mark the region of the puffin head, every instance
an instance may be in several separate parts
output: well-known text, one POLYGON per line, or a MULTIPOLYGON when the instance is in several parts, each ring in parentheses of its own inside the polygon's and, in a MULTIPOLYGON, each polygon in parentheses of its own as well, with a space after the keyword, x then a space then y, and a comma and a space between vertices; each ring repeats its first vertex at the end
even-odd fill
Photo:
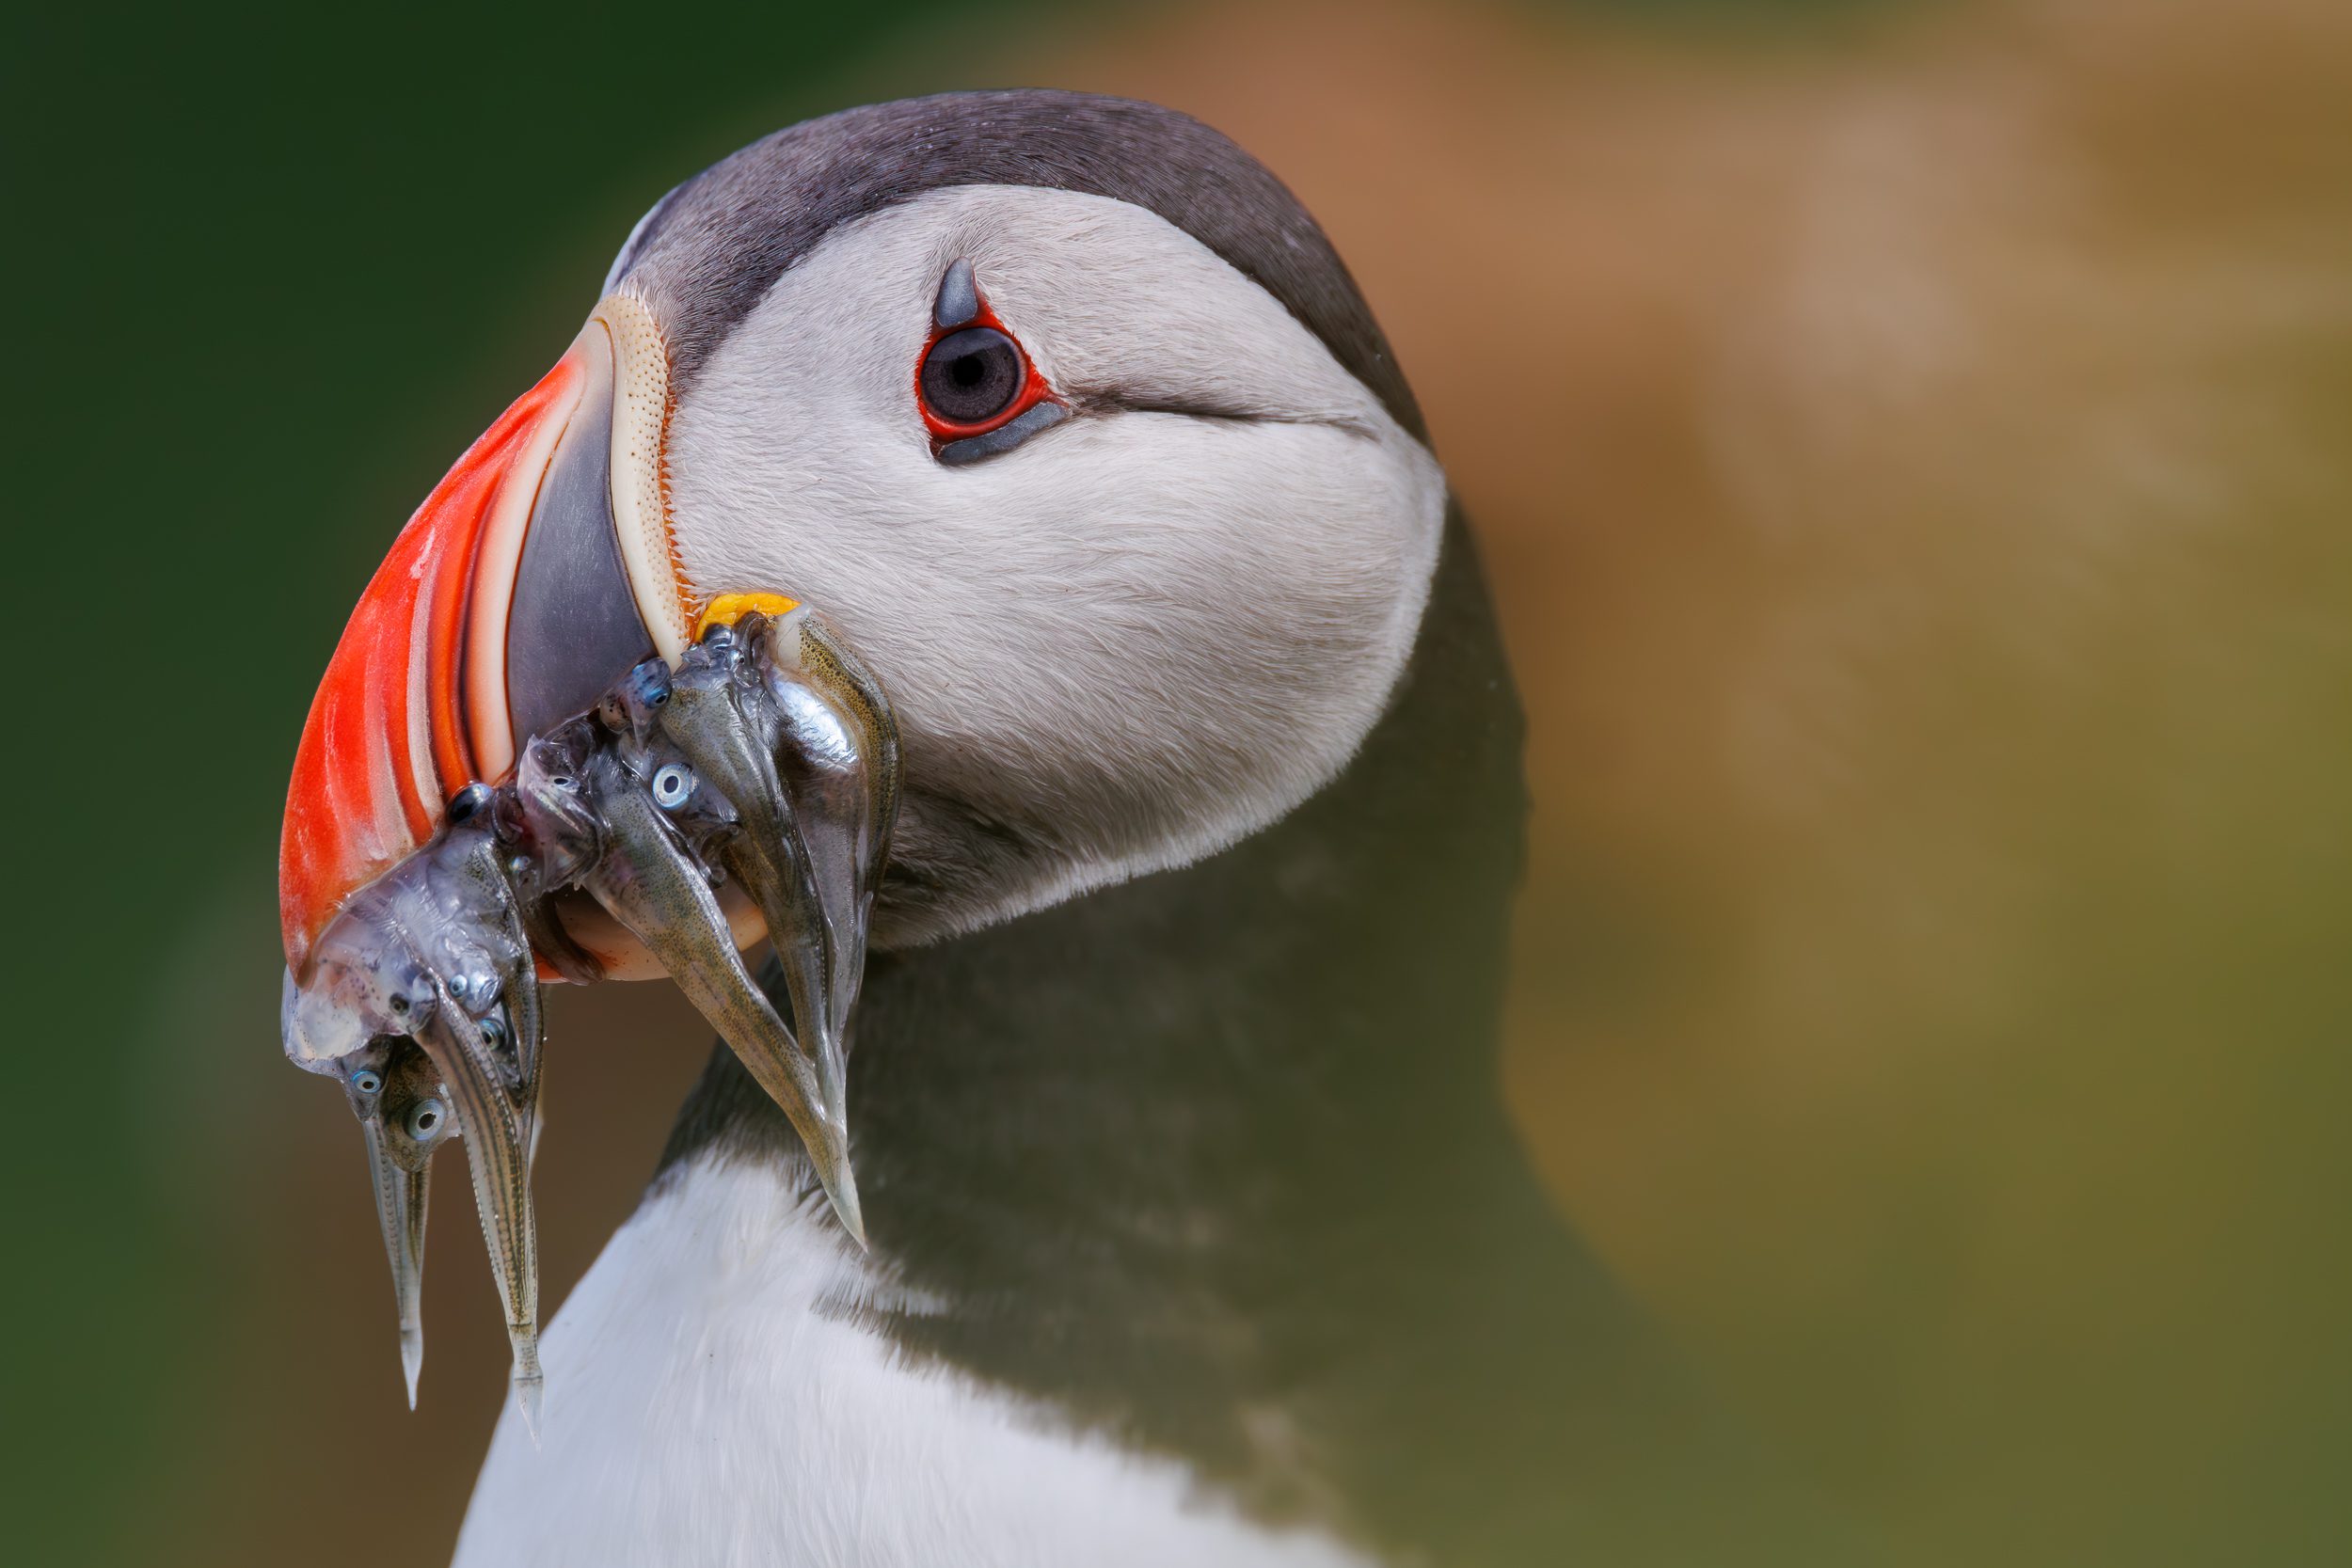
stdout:
POLYGON ((798 1130, 847 1229, 864 1236, 849 1164, 844 1053, 866 946, 930 942, 1211 854, 1276 820, 1337 775, 1378 721, 1415 641, 1444 529, 1446 488, 1409 395, 1360 296, 1312 219, 1269 173, 1215 132, 1161 107, 1059 92, 960 94, 854 110, 777 133, 671 191, 635 228, 562 358, 468 451, 405 527, 351 616, 301 736, 280 845, 288 1054, 343 1082, 376 1162, 379 1217, 410 1335, 423 1218, 422 1143, 387 1122, 387 1083, 457 1122, 505 1303, 525 1410, 536 1409, 536 1272, 528 1183, 537 1109, 540 982, 673 974, 798 1130), (774 935, 791 1022, 752 983, 736 948, 774 935))
MULTIPOLYGON (((460 789, 510 769, 522 741, 583 710, 648 653, 676 661, 712 608, 782 599, 818 607, 889 689, 903 743, 903 797, 874 925, 882 945, 931 941, 1209 853, 1274 820, 1335 774, 1376 720, 1413 640, 1441 532, 1446 489, 1410 397, 1361 298, 1316 225, 1273 176, 1216 132, 1159 106, 1052 91, 965 93, 856 109, 774 134, 674 189, 636 225, 567 353, 466 455, 412 520, 354 613, 302 736, 280 861, 288 957, 297 974, 321 926, 356 886, 429 836, 460 789)), ((582 910, 566 916, 610 974, 650 973, 627 937, 582 910)), ((757 938, 756 913, 735 907, 740 938, 757 938)))

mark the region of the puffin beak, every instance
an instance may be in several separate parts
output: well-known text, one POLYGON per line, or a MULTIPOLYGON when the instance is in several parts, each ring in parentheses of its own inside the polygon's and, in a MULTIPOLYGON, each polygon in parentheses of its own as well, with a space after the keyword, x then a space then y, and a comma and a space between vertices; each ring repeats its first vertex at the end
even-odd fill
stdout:
POLYGON ((514 1388, 535 1434, 539 1403, 535 1229, 528 1176, 538 1125, 542 981, 673 975, 802 1133, 817 1178, 852 1238, 865 1242, 847 1141, 846 1029, 897 798, 898 737, 882 688, 818 615, 763 584, 700 597, 668 530, 662 444, 669 411, 666 349, 648 308, 622 293, 602 301, 561 359, 468 451, 402 531, 353 612, 311 706, 296 755, 281 838, 280 905, 288 969, 283 1046, 297 1066, 342 1079, 364 1128, 380 1226, 392 1269, 411 1404, 422 1346, 417 1314, 429 1156, 442 1135, 461 1135, 514 1353, 514 1388), (764 933, 774 938, 798 1035, 752 979, 737 950, 764 933))
POLYGON ((620 296, 601 304, 555 366, 474 442, 410 519, 355 607, 317 692, 297 751, 281 840, 280 904, 290 967, 300 975, 311 942, 346 895, 413 851, 439 827, 448 801, 471 782, 500 778, 515 762, 518 736, 545 730, 593 705, 607 687, 653 652, 675 658, 685 643, 686 615, 668 555, 659 483, 659 435, 666 371, 643 306, 620 296))

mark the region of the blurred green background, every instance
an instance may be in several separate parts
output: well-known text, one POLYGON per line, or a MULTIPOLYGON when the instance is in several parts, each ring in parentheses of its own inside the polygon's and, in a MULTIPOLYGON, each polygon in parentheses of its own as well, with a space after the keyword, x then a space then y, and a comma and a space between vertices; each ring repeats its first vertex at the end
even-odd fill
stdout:
MULTIPOLYGON (((301 714, 345 612, 401 520, 466 443, 564 348, 629 223, 672 182, 770 128, 850 103, 955 86, 1050 84, 1157 97, 1217 123, 1283 174, 1325 221, 1389 328, 1484 538, 1531 712, 1535 825, 1505 1080, 1560 1202, 1754 1422, 1906 1564, 2352 1561, 2352 9, 2328 0, 2004 0, 1502 4, 1233 0, 1232 4, 692 8, 12 14, 0 57, 8 268, 7 531, 27 720, 12 751, 11 1082, 1 1460, 9 1561, 385 1565, 443 1560, 500 1400, 505 1346, 457 1210, 442 1205, 421 1410, 406 1414, 358 1142, 335 1095, 278 1059, 274 832, 301 714)), ((541 1196, 551 1303, 632 1204, 707 1037, 664 987, 561 996, 541 1196)))

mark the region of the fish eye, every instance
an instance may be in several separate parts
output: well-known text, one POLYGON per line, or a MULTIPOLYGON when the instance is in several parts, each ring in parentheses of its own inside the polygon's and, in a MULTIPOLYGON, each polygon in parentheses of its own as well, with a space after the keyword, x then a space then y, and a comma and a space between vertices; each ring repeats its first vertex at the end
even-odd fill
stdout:
POLYGON ((350 1081, 353 1087, 361 1094, 373 1094, 379 1092, 382 1086, 382 1079, 376 1072, 363 1069, 353 1074, 350 1081))
POLYGON ((694 786, 694 776, 690 768, 675 763, 666 765, 658 770, 653 781, 652 791, 655 802, 664 810, 675 810, 687 800, 694 786))
POLYGON ((406 1126, 410 1135, 420 1141, 429 1140, 442 1128, 446 1109, 438 1099, 425 1099, 412 1107, 406 1120, 406 1126))
POLYGON ((649 659, 636 668, 623 682, 623 688, 647 707, 658 707, 667 702, 672 686, 669 670, 665 662, 659 659, 649 659))
POLYGON ((475 782, 460 791, 451 802, 448 811, 449 820, 453 823, 463 823, 475 816, 492 797, 488 786, 475 782))
POLYGON ((508 1041, 508 1030, 503 1021, 497 1013, 493 1012, 484 1017, 479 1022, 479 1027, 485 1040, 494 1047, 504 1047, 508 1041))

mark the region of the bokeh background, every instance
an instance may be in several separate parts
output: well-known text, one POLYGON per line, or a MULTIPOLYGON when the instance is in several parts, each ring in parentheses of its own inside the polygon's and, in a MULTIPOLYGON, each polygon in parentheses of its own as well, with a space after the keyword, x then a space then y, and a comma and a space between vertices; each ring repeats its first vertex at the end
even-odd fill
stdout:
MULTIPOLYGON (((1275 166, 1323 218, 1390 331, 1483 539, 1530 712, 1534 825, 1504 1081, 1559 1202, 1754 1424, 1903 1564, 2329 1563, 2352 1560, 2352 10, 2336 0, 1592 0, 654 7, 574 2, 542 11, 318 8, 278 15, 13 8, 0 56, 8 288, 5 513, 21 709, 10 775, 4 1450, 10 1562, 403 1565, 444 1557, 501 1398, 505 1351, 455 1187, 437 1221, 422 1409, 403 1409, 384 1271, 348 1115, 277 1056, 274 831, 300 717, 345 611, 401 520, 469 439, 563 349, 629 223, 674 181, 774 126, 850 103, 956 86, 1056 84, 1157 98, 1209 119, 1275 166)), ((707 1036, 664 987, 560 998, 541 1194, 551 1306, 635 1200, 707 1036)))

